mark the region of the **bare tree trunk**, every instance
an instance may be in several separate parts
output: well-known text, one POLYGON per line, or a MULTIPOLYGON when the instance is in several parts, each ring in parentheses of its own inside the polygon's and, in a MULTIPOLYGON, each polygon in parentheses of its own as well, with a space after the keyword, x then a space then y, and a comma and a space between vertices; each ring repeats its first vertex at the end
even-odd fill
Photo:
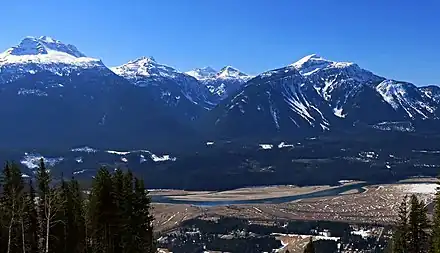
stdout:
POLYGON ((8 229, 8 240, 7 253, 10 253, 11 251, 12 232, 12 227, 14 222, 15 210, 15 191, 13 191, 13 199, 14 197, 12 204, 11 214, 11 218, 10 223, 8 229))
POLYGON ((22 252, 25 253, 26 251, 25 245, 25 241, 24 226, 23 217, 21 218, 21 222, 22 238, 22 252))
POLYGON ((49 251, 49 241, 50 225, 50 204, 49 202, 47 207, 46 207, 48 211, 47 210, 46 227, 46 237, 45 248, 45 252, 48 253, 49 251))
POLYGON ((8 229, 8 242, 7 253, 10 253, 11 251, 11 242, 12 230, 13 218, 12 216, 8 229))

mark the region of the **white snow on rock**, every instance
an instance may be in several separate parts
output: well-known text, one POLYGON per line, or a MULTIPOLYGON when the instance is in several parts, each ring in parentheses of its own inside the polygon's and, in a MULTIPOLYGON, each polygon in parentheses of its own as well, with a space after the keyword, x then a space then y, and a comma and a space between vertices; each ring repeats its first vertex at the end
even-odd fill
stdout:
POLYGON ((333 108, 333 111, 334 115, 340 118, 345 118, 346 115, 343 114, 343 108, 333 108))

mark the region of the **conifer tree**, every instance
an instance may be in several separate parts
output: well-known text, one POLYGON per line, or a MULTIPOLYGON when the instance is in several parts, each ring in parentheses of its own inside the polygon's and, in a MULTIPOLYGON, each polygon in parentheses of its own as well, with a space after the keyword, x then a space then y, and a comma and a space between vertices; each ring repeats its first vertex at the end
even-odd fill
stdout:
POLYGON ((26 205, 26 213, 27 217, 26 222, 27 220, 26 227, 26 234, 28 247, 27 248, 27 252, 33 253, 37 253, 39 249, 38 248, 38 234, 39 226, 38 215, 36 207, 36 197, 35 190, 31 178, 28 183, 28 194, 25 205, 26 205))
POLYGON ((112 176, 106 169, 100 169, 93 181, 91 191, 87 201, 83 200, 78 181, 73 179, 67 182, 62 179, 60 185, 54 185, 51 181, 50 172, 46 167, 42 159, 36 174, 37 178, 37 193, 31 180, 25 186, 19 167, 14 164, 6 164, 2 174, 0 197, 0 252, 13 253, 17 252, 32 253, 83 253, 87 252, 118 253, 150 253, 155 252, 153 233, 151 209, 151 200, 144 186, 143 181, 134 177, 131 172, 124 173, 118 169, 112 176))
POLYGON ((311 236, 310 239, 304 251, 304 253, 315 253, 314 242, 313 244, 313 239, 311 236))
POLYGON ((40 225, 40 229, 39 238, 40 244, 39 246, 41 251, 47 253, 52 252, 52 248, 59 250, 63 247, 59 242, 65 234, 59 234, 59 228, 62 227, 63 218, 60 216, 63 206, 65 200, 62 195, 60 190, 55 188, 50 188, 51 177, 49 171, 46 167, 43 160, 41 160, 37 173, 38 189, 38 194, 39 200, 38 209, 40 225))
POLYGON ((405 195, 401 203, 399 208, 398 219, 398 224, 395 232, 394 233, 392 242, 393 244, 393 253, 404 253, 408 252, 409 231, 408 224, 408 216, 409 212, 408 205, 408 196, 405 195))
POLYGON ((424 253, 428 252, 428 235, 427 230, 429 226, 427 215, 427 211, 424 202, 418 200, 417 196, 412 195, 410 200, 411 206, 409 217, 409 243, 408 247, 409 251, 407 252, 416 253, 424 253))
POLYGON ((22 224, 24 212, 24 186, 20 170, 17 165, 13 163, 11 164, 7 163, 3 171, 3 192, 2 197, 4 222, 7 228, 5 233, 6 241, 6 252, 8 253, 22 251, 24 244, 23 229, 22 224))
POLYGON ((72 252, 84 252, 86 248, 86 236, 85 231, 86 227, 85 222, 85 216, 84 205, 82 195, 79 186, 78 182, 73 177, 69 183, 70 205, 69 206, 71 209, 71 221, 68 223, 71 224, 68 240, 69 240, 72 252))
POLYGON ((112 176, 113 195, 116 207, 115 212, 114 218, 113 223, 114 221, 113 227, 115 252, 124 252, 124 246, 128 246, 126 241, 130 236, 130 231, 129 227, 124 226, 126 225, 129 218, 130 217, 126 217, 125 202, 129 201, 124 191, 124 175, 121 169, 117 169, 112 176))
POLYGON ((432 239, 432 245, 431 249, 432 253, 440 253, 440 191, 437 187, 437 191, 435 197, 434 204, 435 204, 433 216, 432 239))
POLYGON ((89 197, 88 210, 89 227, 88 231, 90 246, 92 252, 104 252, 113 253, 115 248, 114 235, 116 221, 117 208, 113 191, 112 179, 110 173, 105 168, 101 168, 98 172, 92 184, 92 189, 89 197))
POLYGON ((153 239, 153 217, 150 212, 151 208, 151 200, 145 188, 143 180, 135 178, 134 187, 134 204, 133 202, 134 211, 132 220, 136 225, 134 228, 134 233, 137 239, 136 244, 138 247, 138 252, 142 252, 151 253, 156 251, 153 239))

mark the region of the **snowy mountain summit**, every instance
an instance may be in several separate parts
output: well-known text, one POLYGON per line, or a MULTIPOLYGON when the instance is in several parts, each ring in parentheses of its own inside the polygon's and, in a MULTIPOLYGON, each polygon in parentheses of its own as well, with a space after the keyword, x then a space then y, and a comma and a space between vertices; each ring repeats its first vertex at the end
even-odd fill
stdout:
POLYGON ((322 70, 329 69, 341 69, 350 67, 359 68, 355 63, 349 62, 337 62, 329 60, 326 59, 316 54, 312 54, 304 57, 291 65, 292 66, 298 70, 301 74, 305 76, 310 75, 322 70))
POLYGON ((253 77, 246 74, 231 66, 225 66, 218 72, 210 67, 198 68, 184 73, 193 77, 199 81, 208 88, 211 94, 211 101, 214 105, 218 103, 241 88, 244 84, 253 77))
POLYGON ((193 70, 186 72, 186 74, 191 76, 197 79, 198 80, 209 78, 214 78, 217 73, 217 71, 212 68, 208 66, 208 67, 201 68, 197 68, 193 70))
POLYGON ((61 75, 69 74, 72 70, 81 69, 87 69, 97 67, 104 67, 100 60, 88 57, 77 49, 75 46, 69 44, 65 44, 58 40, 45 36, 40 37, 26 37, 17 45, 10 48, 0 54, 0 72, 6 75, 2 77, 3 81, 10 81, 15 79, 24 74, 34 74, 38 72, 47 71, 61 75))
POLYGON ((8 64, 30 64, 28 63, 47 64, 60 63, 81 65, 98 64, 101 62, 96 59, 88 57, 77 49, 74 45, 66 44, 47 36, 43 36, 38 38, 34 37, 26 37, 16 46, 11 47, 4 52, 0 54, 0 66, 8 64))
POLYGON ((115 73, 128 79, 151 78, 177 78, 181 73, 175 69, 171 67, 157 62, 154 57, 140 57, 140 58, 130 61, 127 63, 116 67, 112 67, 111 70, 115 73))
POLYGON ((247 81, 252 77, 248 75, 231 66, 225 66, 219 71, 218 72, 212 68, 211 67, 197 68, 193 70, 185 72, 186 74, 191 76, 197 79, 198 80, 203 80, 212 79, 210 80, 219 79, 233 79, 242 80, 243 82, 247 81))

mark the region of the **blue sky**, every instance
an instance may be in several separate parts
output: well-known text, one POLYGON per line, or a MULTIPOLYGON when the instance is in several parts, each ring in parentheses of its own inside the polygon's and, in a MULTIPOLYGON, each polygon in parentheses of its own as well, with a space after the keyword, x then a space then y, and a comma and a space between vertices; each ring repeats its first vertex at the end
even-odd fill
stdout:
POLYGON ((289 64, 308 54, 316 53, 325 58, 338 61, 353 61, 363 67, 383 76, 413 82, 418 85, 440 84, 440 1, 434 0, 405 1, 399 0, 250 0, 147 0, 112 1, 92 0, 58 1, 4 0, 0 2, 2 31, 0 39, 0 51, 4 50, 16 44, 25 36, 47 35, 76 46, 87 55, 100 58, 109 66, 119 65, 141 56, 154 56, 158 62, 164 63, 185 71, 196 67, 211 66, 218 69, 226 65, 232 65, 247 73, 254 74, 289 64))

